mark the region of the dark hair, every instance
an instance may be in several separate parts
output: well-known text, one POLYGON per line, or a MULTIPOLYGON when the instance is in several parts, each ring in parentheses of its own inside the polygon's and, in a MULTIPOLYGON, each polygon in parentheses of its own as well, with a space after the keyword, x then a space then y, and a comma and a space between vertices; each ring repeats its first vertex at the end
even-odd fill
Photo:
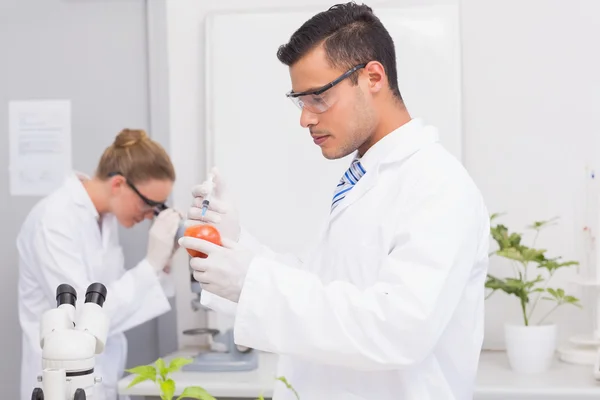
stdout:
MULTIPOLYGON (((359 64, 377 60, 382 64, 387 75, 390 89, 395 96, 401 100, 397 79, 396 59, 394 43, 389 33, 370 7, 350 2, 334 5, 326 11, 317 14, 303 24, 291 37, 288 43, 279 47, 277 54, 278 59, 287 66, 291 66, 313 49, 323 43, 327 58, 332 67, 342 69, 350 69, 359 64)), ((355 85, 359 81, 354 73, 349 79, 355 85)))

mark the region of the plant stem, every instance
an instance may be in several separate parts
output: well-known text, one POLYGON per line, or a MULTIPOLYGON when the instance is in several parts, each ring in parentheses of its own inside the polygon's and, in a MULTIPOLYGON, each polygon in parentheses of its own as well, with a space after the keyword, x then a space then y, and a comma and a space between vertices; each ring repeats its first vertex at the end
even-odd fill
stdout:
POLYGON ((546 313, 542 319, 537 323, 540 324, 553 312, 562 304, 558 303, 557 304, 557 305, 550 310, 550 311, 546 313))
MULTIPOLYGON (((536 230, 536 234, 533 240, 532 247, 530 248, 534 249, 536 244, 539 233, 539 230, 536 230)), ((528 261, 527 263, 523 263, 524 267, 524 280, 527 281, 527 275, 528 265, 528 261)))
POLYGON ((528 326, 529 324, 527 315, 526 310, 526 305, 524 300, 522 298, 521 300, 521 305, 523 314, 524 322, 525 326, 528 326))
POLYGON ((535 245, 540 232, 540 230, 538 229, 536 229, 536 233, 534 239, 533 238, 532 248, 535 248, 535 245))
POLYGON ((536 307, 542 295, 546 292, 549 282, 551 279, 553 275, 553 272, 551 272, 550 271, 549 276, 544 285, 544 290, 543 292, 539 292, 537 297, 529 313, 528 318, 532 319, 531 318, 536 307))
POLYGON ((515 278, 519 278, 519 271, 518 262, 513 260, 512 262, 513 270, 515 277, 515 278))

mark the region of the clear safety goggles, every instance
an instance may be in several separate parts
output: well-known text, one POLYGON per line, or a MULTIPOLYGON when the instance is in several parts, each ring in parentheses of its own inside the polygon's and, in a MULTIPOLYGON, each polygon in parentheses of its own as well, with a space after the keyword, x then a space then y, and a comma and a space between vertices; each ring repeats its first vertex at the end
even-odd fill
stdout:
POLYGON ((368 64, 359 64, 346 72, 331 82, 319 88, 303 92, 295 93, 292 90, 285 95, 301 110, 305 109, 313 113, 319 114, 328 110, 334 103, 335 99, 329 95, 327 91, 350 76, 353 73, 360 69, 365 67, 368 64))

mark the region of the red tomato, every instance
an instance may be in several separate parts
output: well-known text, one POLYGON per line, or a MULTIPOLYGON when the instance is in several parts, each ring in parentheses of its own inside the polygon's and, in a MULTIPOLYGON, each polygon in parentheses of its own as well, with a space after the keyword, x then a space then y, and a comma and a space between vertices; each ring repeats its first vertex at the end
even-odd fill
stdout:
MULTIPOLYGON (((197 225, 188 227, 185 231, 183 236, 193 237, 209 241, 220 246, 222 246, 221 236, 218 230, 214 226, 210 225, 197 225)), ((190 256, 194 257, 207 258, 207 255, 198 251, 191 249, 186 249, 190 256)))

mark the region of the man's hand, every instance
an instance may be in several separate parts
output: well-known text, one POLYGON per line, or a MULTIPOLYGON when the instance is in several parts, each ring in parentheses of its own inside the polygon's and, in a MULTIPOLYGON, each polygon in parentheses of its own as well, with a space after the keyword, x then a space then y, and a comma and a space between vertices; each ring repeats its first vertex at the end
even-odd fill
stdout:
POLYGON ((194 271, 193 276, 201 285, 202 289, 234 302, 238 302, 242 289, 247 271, 255 255, 249 250, 233 241, 226 238, 222 238, 223 247, 219 246, 205 240, 191 237, 182 237, 179 241, 180 246, 206 254, 208 258, 201 258, 195 257, 190 260, 190 266, 194 271))

